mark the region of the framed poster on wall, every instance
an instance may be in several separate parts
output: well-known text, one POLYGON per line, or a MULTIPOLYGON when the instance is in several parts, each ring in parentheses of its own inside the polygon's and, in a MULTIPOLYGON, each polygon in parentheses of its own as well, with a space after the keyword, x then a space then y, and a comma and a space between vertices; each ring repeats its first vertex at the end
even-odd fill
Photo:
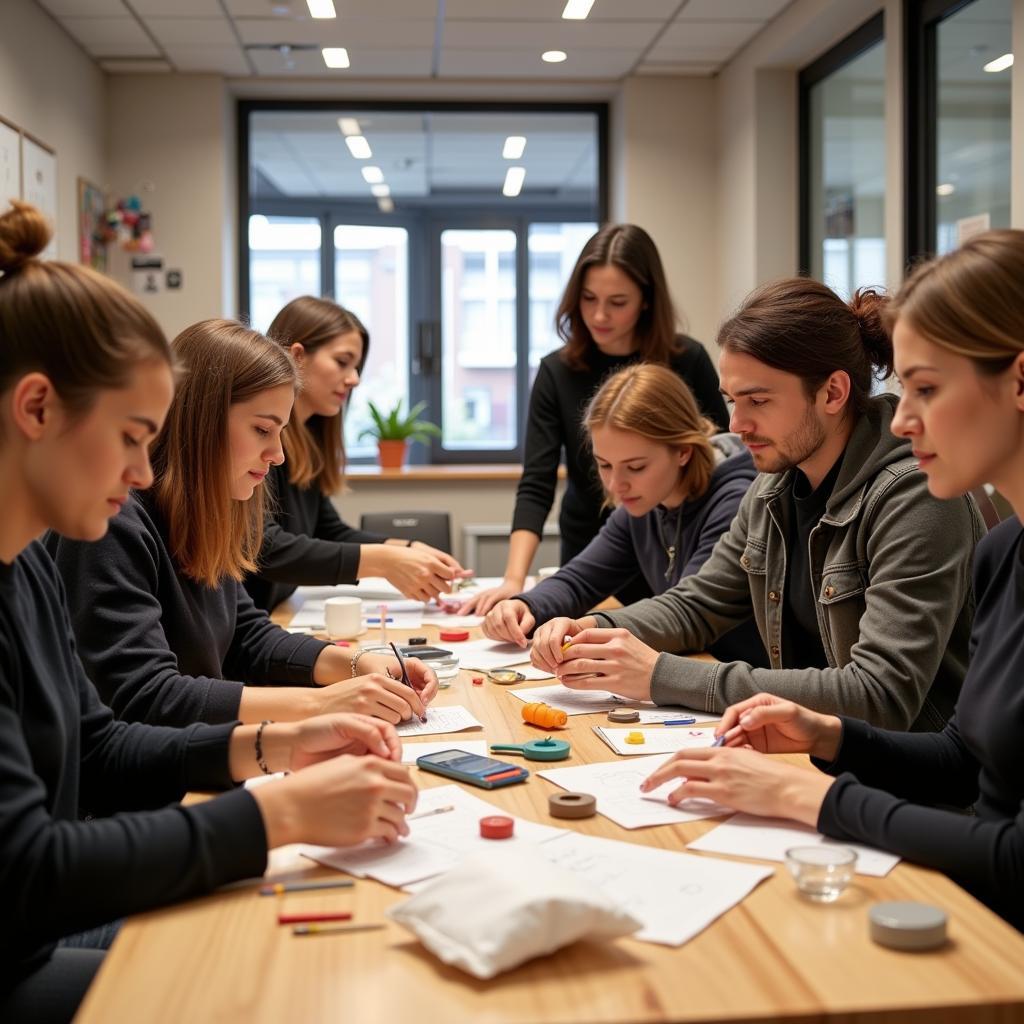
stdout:
POLYGON ((33 204, 51 220, 55 233, 41 256, 50 259, 57 257, 56 237, 58 206, 57 200, 56 153, 27 134, 23 134, 21 150, 22 157, 21 166, 22 196, 25 201, 33 204))
POLYGON ((0 210, 5 209, 10 200, 21 198, 20 146, 21 140, 20 131, 0 117, 0 210))
POLYGON ((107 271, 107 242, 104 235, 105 221, 105 197, 102 189, 80 176, 77 180, 78 190, 78 261, 102 272, 107 271))

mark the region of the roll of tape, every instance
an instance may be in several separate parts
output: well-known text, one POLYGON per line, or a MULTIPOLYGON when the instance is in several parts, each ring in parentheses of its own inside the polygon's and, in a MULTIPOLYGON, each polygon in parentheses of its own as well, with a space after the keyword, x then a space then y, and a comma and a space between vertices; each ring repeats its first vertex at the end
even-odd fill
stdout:
POLYGON ((609 721, 622 724, 634 723, 639 722, 640 718, 639 710, 635 709, 613 709, 608 712, 607 716, 609 721))
POLYGON ((582 793, 565 792, 550 795, 548 799, 549 805, 549 813, 555 817, 569 819, 584 818, 596 814, 596 800, 593 795, 582 793))
POLYGON ((898 902, 877 903, 869 910, 870 936, 875 942, 898 950, 928 950, 937 948, 946 942, 947 914, 940 908, 912 901, 898 902))

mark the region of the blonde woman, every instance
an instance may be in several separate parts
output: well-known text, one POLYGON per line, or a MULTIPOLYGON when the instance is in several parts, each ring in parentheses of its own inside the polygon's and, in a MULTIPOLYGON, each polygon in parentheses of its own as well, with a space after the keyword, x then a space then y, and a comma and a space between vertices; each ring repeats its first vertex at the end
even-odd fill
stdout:
POLYGON ((126 719, 177 725, 195 722, 293 720, 328 711, 357 711, 395 722, 422 714, 436 690, 436 677, 419 662, 410 662, 414 687, 404 686, 395 659, 358 654, 310 637, 288 634, 253 604, 240 581, 254 569, 264 534, 267 473, 284 459, 281 436, 291 414, 298 380, 292 358, 279 346, 235 321, 207 320, 184 330, 171 346, 183 370, 167 420, 153 446, 154 485, 150 492, 130 492, 104 539, 93 546, 55 536, 48 541, 64 580, 83 663, 112 708, 126 719), (357 670, 376 674, 352 679, 357 670))
MULTIPOLYGON (((497 603, 486 616, 483 628, 487 636, 525 646, 532 629, 558 616, 579 617, 609 595, 623 590, 639 578, 657 595, 701 568, 722 534, 728 530, 740 502, 757 473, 752 460, 735 435, 712 436, 716 427, 702 417, 689 387, 672 370, 657 364, 639 364, 619 370, 602 385, 585 410, 583 424, 607 501, 615 509, 591 544, 554 574, 529 591, 497 603)), ((711 649, 720 657, 741 657, 764 663, 763 646, 753 626, 741 626, 722 637, 711 649)))

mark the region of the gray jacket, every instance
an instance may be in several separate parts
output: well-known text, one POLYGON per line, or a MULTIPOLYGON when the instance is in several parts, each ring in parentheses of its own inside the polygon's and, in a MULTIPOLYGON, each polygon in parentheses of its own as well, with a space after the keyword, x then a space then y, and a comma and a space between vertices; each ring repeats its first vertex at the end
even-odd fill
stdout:
POLYGON ((890 434, 896 396, 875 397, 852 433, 834 491, 808 543, 820 631, 828 668, 781 669, 783 592, 786 573, 786 493, 793 473, 762 474, 750 487, 731 526, 700 571, 659 596, 596 617, 604 624, 624 627, 650 646, 665 652, 704 651, 717 637, 753 615, 771 661, 771 669, 753 668, 744 662, 704 663, 663 652, 652 675, 652 699, 661 704, 680 704, 715 712, 761 691, 769 691, 819 711, 853 716, 887 728, 939 731, 953 710, 966 669, 973 608, 971 565, 975 546, 985 528, 970 496, 944 502, 931 496, 906 442, 890 434))

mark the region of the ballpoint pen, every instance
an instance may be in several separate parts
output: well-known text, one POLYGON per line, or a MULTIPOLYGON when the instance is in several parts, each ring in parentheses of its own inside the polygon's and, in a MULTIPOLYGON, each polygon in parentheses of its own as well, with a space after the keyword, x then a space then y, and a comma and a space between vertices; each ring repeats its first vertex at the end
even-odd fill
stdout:
MULTIPOLYGON (((404 658, 399 648, 393 640, 389 645, 398 661, 401 669, 401 681, 411 689, 415 690, 409 678, 404 658)), ((421 717, 421 722, 427 722, 426 709, 424 709, 424 713, 421 717)))

